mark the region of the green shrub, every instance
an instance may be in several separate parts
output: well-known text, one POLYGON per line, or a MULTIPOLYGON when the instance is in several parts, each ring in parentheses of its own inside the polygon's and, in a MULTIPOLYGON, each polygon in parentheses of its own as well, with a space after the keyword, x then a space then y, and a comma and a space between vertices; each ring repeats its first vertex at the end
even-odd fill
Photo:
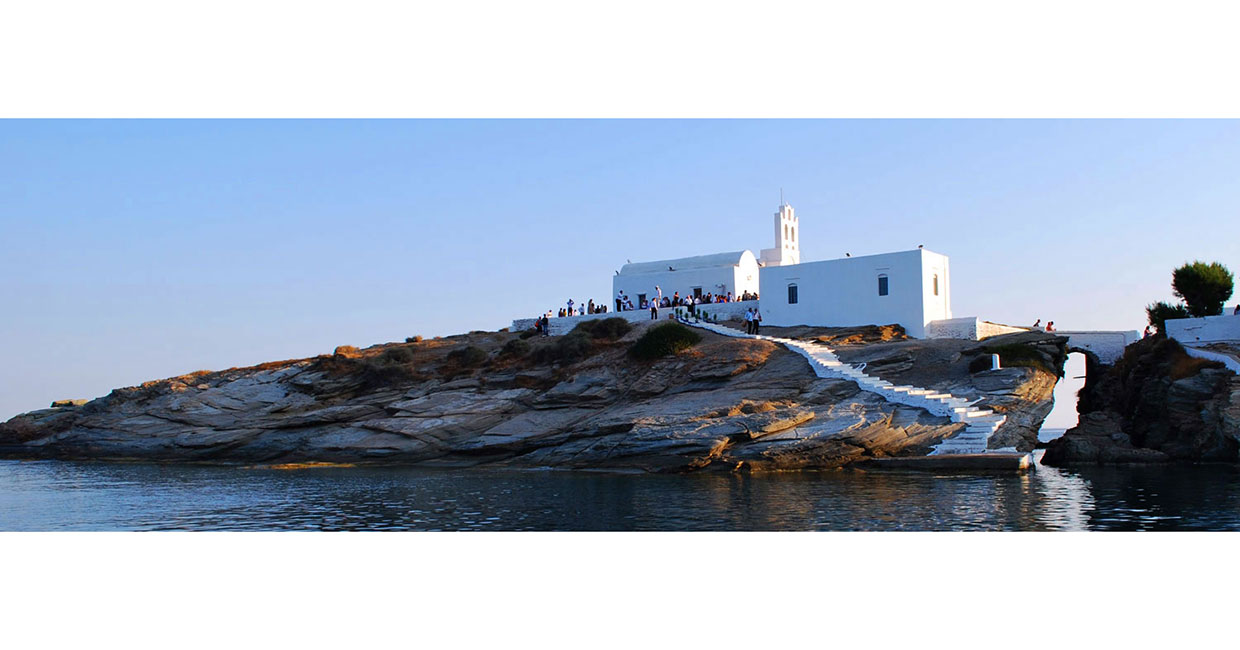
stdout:
POLYGON ((629 351, 630 355, 641 360, 652 360, 683 351, 700 342, 701 336, 696 332, 678 323, 668 322, 651 328, 636 341, 629 351))
POLYGON ((1165 334, 1165 321, 1169 319, 1189 318, 1189 312, 1185 305, 1181 304, 1171 304, 1164 301, 1160 301, 1146 307, 1147 318, 1150 325, 1154 327, 1158 333, 1165 334))
POLYGON ((479 365, 485 361, 488 356, 486 352, 480 348, 472 345, 456 349, 448 353, 447 358, 449 362, 461 367, 473 367, 479 365))
POLYGON ((573 332, 583 332, 595 339, 608 339, 613 340, 621 338, 632 330, 632 326, 625 318, 615 317, 603 319, 584 321, 575 326, 573 332))
POLYGON ((501 356, 508 357, 522 357, 529 353, 531 346, 528 342, 520 338, 508 341, 501 351, 501 356))
POLYGON ((385 350, 380 356, 381 360, 386 363, 403 364, 412 363, 416 357, 414 351, 406 347, 398 347, 385 350))
POLYGON ((1195 261, 1174 270, 1172 284, 1175 296, 1184 299, 1189 315, 1193 317, 1201 317, 1221 314, 1225 302, 1232 294, 1234 286, 1232 273, 1223 265, 1217 262, 1207 264, 1199 261, 1195 261))
POLYGON ((567 335, 556 338, 550 343, 536 349, 533 354, 534 360, 540 363, 573 363, 587 357, 593 352, 594 344, 590 335, 582 331, 575 330, 567 335))

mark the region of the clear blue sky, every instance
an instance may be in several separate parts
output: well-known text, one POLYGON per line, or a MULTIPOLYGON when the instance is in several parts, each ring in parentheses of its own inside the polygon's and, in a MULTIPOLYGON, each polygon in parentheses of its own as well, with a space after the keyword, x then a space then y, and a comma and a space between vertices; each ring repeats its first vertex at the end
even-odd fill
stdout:
POLYGON ((951 256, 954 313, 1016 324, 1052 319, 1062 328, 1142 328, 1145 303, 1170 297, 1170 269, 1190 259, 1218 260, 1240 271, 1240 122, 1230 121, 62 121, 0 121, 0 331, 8 352, 0 370, 0 418, 44 406, 54 398, 98 397, 112 388, 177 374, 329 352, 339 344, 359 345, 499 327, 565 302, 608 298, 612 273, 625 262, 767 247, 781 187, 801 220, 805 261, 913 248, 920 244, 951 256))

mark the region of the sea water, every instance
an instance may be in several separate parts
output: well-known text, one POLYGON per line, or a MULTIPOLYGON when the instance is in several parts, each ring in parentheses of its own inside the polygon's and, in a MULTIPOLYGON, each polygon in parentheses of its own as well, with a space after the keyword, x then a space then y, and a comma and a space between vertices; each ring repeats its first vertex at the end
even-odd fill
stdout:
POLYGON ((635 475, 593 472, 379 467, 279 469, 158 464, 46 461, 0 461, 0 531, 224 530, 448 530, 627 531, 762 530, 876 531, 1065 530, 1240 530, 1240 469, 1224 465, 1059 469, 1040 467, 1026 474, 952 474, 849 470, 764 474, 635 475))

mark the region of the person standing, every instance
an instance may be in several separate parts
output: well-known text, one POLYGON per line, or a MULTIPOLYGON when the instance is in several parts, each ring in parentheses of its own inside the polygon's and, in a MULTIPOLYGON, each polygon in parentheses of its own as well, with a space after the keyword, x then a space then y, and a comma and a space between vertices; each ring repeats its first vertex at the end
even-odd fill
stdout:
POLYGON ((650 303, 651 320, 658 320, 658 313, 659 303, 653 299, 650 303))
POLYGON ((760 329, 761 317, 760 313, 757 308, 754 308, 753 315, 753 335, 760 335, 760 329))
POLYGON ((624 295, 622 290, 619 291, 615 300, 616 309, 617 313, 623 310, 624 295))
POLYGON ((753 334, 753 312, 752 308, 746 310, 744 317, 746 324, 746 334, 753 334))

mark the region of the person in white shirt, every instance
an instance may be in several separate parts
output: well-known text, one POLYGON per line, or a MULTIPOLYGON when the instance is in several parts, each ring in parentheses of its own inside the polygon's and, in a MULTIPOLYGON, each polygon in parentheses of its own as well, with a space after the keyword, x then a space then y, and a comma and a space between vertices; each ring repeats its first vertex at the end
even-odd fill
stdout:
POLYGON ((762 319, 760 313, 756 307, 753 312, 753 335, 759 335, 760 324, 762 319))
POLYGON ((746 322, 746 334, 753 334, 753 310, 748 308, 744 315, 744 318, 746 322))

